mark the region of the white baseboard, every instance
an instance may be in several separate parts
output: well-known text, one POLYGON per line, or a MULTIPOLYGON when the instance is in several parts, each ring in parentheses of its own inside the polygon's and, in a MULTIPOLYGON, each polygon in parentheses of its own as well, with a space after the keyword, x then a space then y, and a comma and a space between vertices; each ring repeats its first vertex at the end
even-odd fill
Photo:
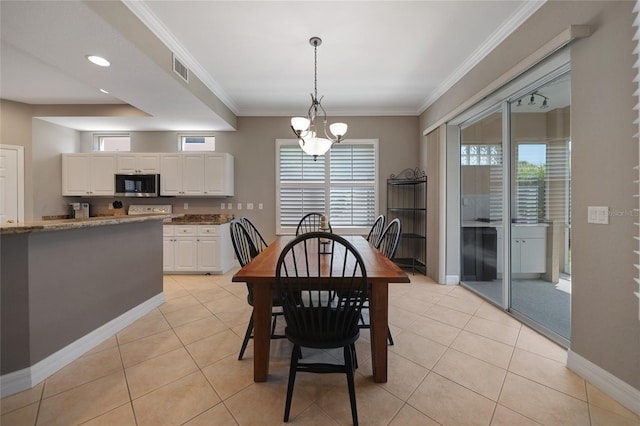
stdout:
POLYGON ((164 303, 164 293, 160 293, 98 328, 35 364, 30 367, 0 376, 0 398, 31 388, 103 342, 134 322, 164 303))
POLYGON ((597 387, 618 402, 640 416, 640 391, 593 363, 569 349, 567 357, 567 367, 592 384, 597 387))
POLYGON ((449 285, 455 285, 459 284, 460 280, 458 275, 446 275, 445 280, 446 280, 444 284, 449 285))

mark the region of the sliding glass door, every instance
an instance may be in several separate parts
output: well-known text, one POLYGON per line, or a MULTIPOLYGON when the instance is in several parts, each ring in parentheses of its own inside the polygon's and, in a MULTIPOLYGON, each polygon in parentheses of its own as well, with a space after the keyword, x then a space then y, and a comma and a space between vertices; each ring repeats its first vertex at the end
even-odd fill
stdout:
POLYGON ((461 125, 460 163, 461 167, 461 240, 462 254, 461 272, 462 280, 476 291, 502 306, 504 298, 501 269, 502 263, 499 255, 498 240, 503 218, 503 159, 502 150, 503 130, 503 110, 499 108, 483 114, 461 125))
POLYGON ((514 88, 495 101, 494 105, 474 115, 469 114, 457 124, 460 144, 460 257, 461 283, 563 344, 568 345, 570 334, 571 253, 570 178, 571 141, 570 136, 570 75, 567 69, 561 70, 514 88))
POLYGON ((511 253, 510 310, 525 316, 565 339, 570 339, 570 298, 571 286, 570 263, 570 121, 570 78, 568 72, 510 101, 511 201, 511 253))

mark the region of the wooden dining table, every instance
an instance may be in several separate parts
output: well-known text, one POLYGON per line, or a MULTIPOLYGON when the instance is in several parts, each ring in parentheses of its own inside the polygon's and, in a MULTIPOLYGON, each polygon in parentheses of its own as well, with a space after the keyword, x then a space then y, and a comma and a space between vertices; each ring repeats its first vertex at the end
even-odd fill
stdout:
MULTIPOLYGON (((388 284, 393 283, 407 283, 411 281, 404 271, 381 253, 362 236, 344 236, 361 255, 365 266, 369 290, 369 307, 373 377, 375 382, 383 383, 387 381, 387 341, 388 319, 388 284)), ((280 236, 233 276, 232 281, 253 283, 254 306, 253 314, 254 326, 254 382, 263 382, 267 380, 269 369, 270 343, 272 310, 272 293, 276 288, 276 267, 279 256, 286 244, 295 238, 295 236, 280 236)))

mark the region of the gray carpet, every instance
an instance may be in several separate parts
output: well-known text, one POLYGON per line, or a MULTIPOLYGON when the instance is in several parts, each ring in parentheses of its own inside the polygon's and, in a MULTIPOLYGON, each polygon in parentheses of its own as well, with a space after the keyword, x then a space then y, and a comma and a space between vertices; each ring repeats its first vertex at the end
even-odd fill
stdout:
MULTIPOLYGON (((529 318, 570 341, 571 326, 570 321, 570 294, 557 289, 555 284, 546 281, 530 279, 526 280, 512 280, 511 309, 529 318)), ((463 284, 492 300, 500 304, 502 303, 502 280, 496 280, 490 282, 468 281, 463 284)))

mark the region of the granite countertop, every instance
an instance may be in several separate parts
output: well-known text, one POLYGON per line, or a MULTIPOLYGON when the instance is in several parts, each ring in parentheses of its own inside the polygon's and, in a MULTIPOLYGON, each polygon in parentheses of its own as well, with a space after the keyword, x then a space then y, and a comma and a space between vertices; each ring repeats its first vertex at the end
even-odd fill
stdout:
POLYGON ((152 220, 169 220, 179 218, 183 216, 182 214, 148 214, 150 215, 118 216, 107 216, 93 217, 85 219, 65 219, 36 221, 13 224, 5 224, 0 226, 0 235, 19 234, 33 232, 44 232, 57 231, 90 227, 113 225, 144 222, 152 220))
POLYGON ((166 221, 164 225, 219 225, 231 222, 234 218, 234 214, 185 214, 181 217, 172 219, 171 221, 166 221))

